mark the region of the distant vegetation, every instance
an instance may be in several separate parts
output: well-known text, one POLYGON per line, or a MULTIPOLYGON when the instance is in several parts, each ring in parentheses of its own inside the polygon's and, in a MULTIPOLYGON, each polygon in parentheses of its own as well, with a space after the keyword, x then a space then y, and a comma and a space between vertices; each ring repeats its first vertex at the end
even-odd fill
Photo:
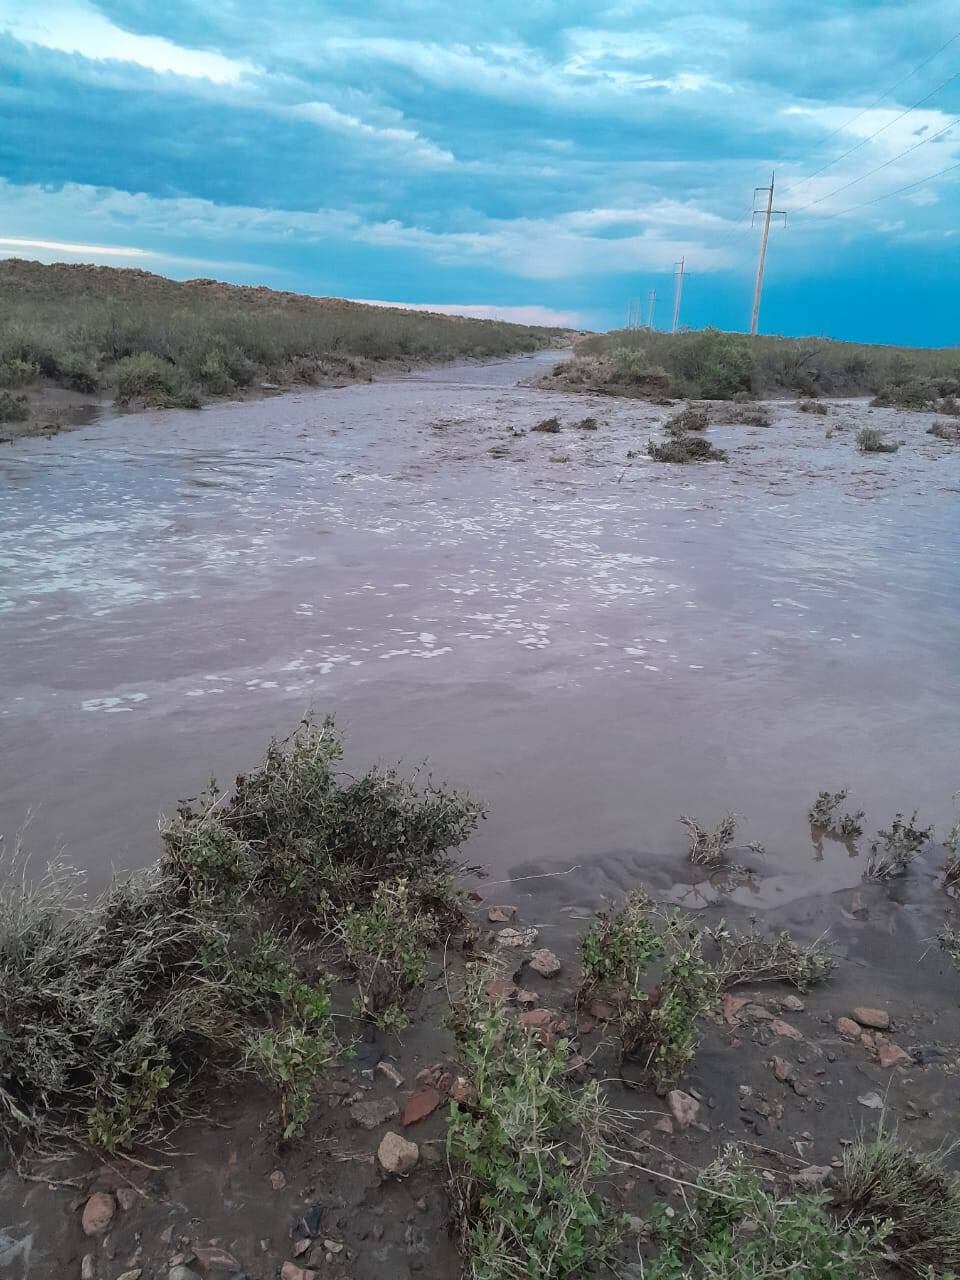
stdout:
POLYGON ((687 398, 747 400, 760 396, 873 396, 877 404, 960 415, 960 348, 932 350, 863 345, 820 339, 794 339, 764 336, 750 337, 709 329, 673 335, 649 330, 626 330, 587 337, 578 344, 575 356, 544 381, 571 389, 654 399, 687 398))
POLYGON ((191 407, 212 396, 228 396, 264 382, 280 385, 369 377, 383 362, 441 361, 465 357, 491 357, 558 346, 561 330, 387 308, 201 280, 177 282, 137 270, 8 260, 0 263, 0 386, 21 393, 46 381, 75 392, 113 394, 120 403, 191 407))

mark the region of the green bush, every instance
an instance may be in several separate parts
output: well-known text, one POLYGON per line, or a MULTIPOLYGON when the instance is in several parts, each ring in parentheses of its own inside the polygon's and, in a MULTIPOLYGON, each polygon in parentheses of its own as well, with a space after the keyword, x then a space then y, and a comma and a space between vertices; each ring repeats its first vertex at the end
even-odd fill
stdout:
POLYGON ((145 351, 121 359, 115 368, 116 396, 120 404, 137 400, 160 407, 181 391, 181 381, 174 367, 154 354, 145 351))
POLYGON ((23 395, 12 395, 4 390, 0 395, 0 423, 26 421, 30 416, 30 408, 28 398, 23 395))
POLYGON ((728 461, 726 452, 716 447, 706 439, 684 435, 676 439, 671 439, 664 443, 658 444, 652 441, 648 443, 648 455, 657 461, 672 463, 683 463, 699 461, 728 461))
POLYGON ((39 365, 31 361, 13 356, 0 363, 0 386, 11 388, 17 388, 28 385, 36 381, 40 375, 39 365))
POLYGON ((62 386, 81 393, 95 393, 99 387, 98 376, 91 362, 78 353, 67 352, 57 357, 56 381, 62 386))
POLYGON ((884 441, 880 432, 873 428, 862 428, 856 434, 855 440, 858 450, 863 453, 894 453, 898 451, 899 445, 895 443, 889 443, 884 441))

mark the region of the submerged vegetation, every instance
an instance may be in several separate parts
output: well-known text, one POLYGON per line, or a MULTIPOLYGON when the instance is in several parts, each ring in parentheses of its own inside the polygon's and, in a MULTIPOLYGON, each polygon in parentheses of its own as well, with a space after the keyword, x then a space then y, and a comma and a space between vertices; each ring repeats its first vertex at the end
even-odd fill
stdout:
POLYGON ((930 409, 951 415, 960 411, 960 353, 954 348, 935 350, 886 347, 809 338, 801 339, 733 334, 709 329, 673 334, 635 328, 586 337, 579 342, 574 356, 546 380, 550 384, 617 395, 738 400, 787 395, 804 397, 796 407, 807 412, 821 412, 814 406, 818 396, 874 396, 875 403, 913 409, 930 409))
POLYGON ((862 428, 856 434, 855 439, 857 447, 861 453, 896 453, 900 447, 897 443, 884 441, 880 432, 873 428, 862 428))
POLYGON ((726 452, 716 447, 709 441, 698 436, 682 435, 659 444, 650 440, 648 444, 648 455, 656 461, 671 463, 684 463, 698 461, 728 461, 726 452))
POLYGON ((367 377, 384 361, 436 361, 534 351, 559 344, 559 330, 389 308, 201 280, 178 282, 137 270, 62 264, 49 265, 12 259, 0 263, 0 387, 29 388, 45 380, 76 392, 113 394, 122 404, 192 407, 209 397, 232 395, 263 382, 272 386, 321 383, 329 379, 367 377))

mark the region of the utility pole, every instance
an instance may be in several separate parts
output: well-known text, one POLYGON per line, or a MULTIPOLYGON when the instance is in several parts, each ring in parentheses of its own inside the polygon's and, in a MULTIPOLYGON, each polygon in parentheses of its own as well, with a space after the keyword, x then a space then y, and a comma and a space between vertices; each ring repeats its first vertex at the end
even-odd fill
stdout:
POLYGON ((773 211, 775 174, 771 173, 771 182, 768 188, 757 187, 754 191, 754 201, 758 191, 766 191, 767 197, 765 210, 753 210, 752 226, 759 214, 764 215, 760 242, 757 275, 752 312, 750 334, 755 336, 758 331, 758 323, 767 248, 771 220, 772 216, 783 217, 786 223, 786 213, 782 211, 773 211))
POLYGON ((675 288, 674 307, 672 327, 672 333, 677 334, 679 327, 679 321, 684 275, 685 273, 685 257, 682 257, 679 263, 675 265, 675 288))
POLYGON ((648 312, 647 327, 652 330, 654 327, 654 316, 656 300, 656 289, 652 288, 649 292, 648 297, 648 312))

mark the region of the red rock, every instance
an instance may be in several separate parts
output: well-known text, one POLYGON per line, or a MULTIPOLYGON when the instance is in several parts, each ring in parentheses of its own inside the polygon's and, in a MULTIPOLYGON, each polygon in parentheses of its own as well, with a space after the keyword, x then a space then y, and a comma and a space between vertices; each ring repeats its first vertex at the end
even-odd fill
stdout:
POLYGON ((409 1098, 404 1106, 401 1117, 401 1122, 405 1128, 420 1122, 433 1113, 440 1105, 442 1101, 441 1095, 437 1089, 432 1087, 426 1087, 417 1091, 409 1098))
POLYGON ((890 1027, 890 1016, 887 1011, 866 1007, 858 1007, 853 1010, 853 1017, 860 1025, 873 1029, 884 1031, 890 1027))
POLYGON ((696 1120, 700 1107, 699 1102, 688 1094, 683 1091, 675 1089, 669 1092, 666 1097, 667 1105, 674 1120, 680 1129, 685 1129, 696 1120))
POLYGON ((488 921, 491 923, 510 923, 515 919, 517 912, 517 907, 510 905, 494 905, 489 908, 487 914, 488 921))
POLYGON ((771 1030, 776 1036, 788 1038, 794 1040, 803 1040, 802 1033, 795 1027, 779 1018, 774 1018, 770 1024, 771 1030))
POLYGON ((563 1021, 557 1012, 547 1009, 529 1009, 520 1014, 519 1021, 520 1025, 534 1032, 541 1043, 546 1047, 550 1047, 564 1028, 563 1021))
POLYGON ((289 1260, 283 1263, 280 1274, 281 1280, 315 1280, 316 1273, 313 1269, 303 1268, 289 1260))
POLYGON ((892 1042, 881 1037, 877 1037, 878 1042, 878 1057, 879 1065, 883 1068, 912 1065, 913 1061, 910 1055, 899 1046, 892 1042))
POLYGON ((793 1067, 788 1061, 778 1056, 774 1056, 772 1060, 772 1065, 775 1077, 779 1082, 788 1082, 791 1078, 794 1072, 793 1067))
POLYGON ((750 1001, 750 996, 741 996, 727 993, 722 997, 721 1007, 723 1019, 729 1025, 738 1025, 740 1021, 739 1014, 750 1001))
POLYGON ((803 1012, 805 1009, 805 1004, 800 998, 793 994, 789 994, 781 1000, 781 1008, 787 1011, 794 1012, 803 1012))
POLYGON ((504 978, 498 978, 490 981, 486 987, 487 998, 493 1001, 508 1001, 514 998, 517 989, 514 983, 504 978))
POLYGON ((477 1094, 475 1086, 467 1077, 459 1076, 450 1084, 449 1094, 452 1100, 463 1106, 469 1107, 475 1105, 477 1101, 477 1094))
POLYGON ((533 1007, 539 1003, 539 997, 536 992, 522 989, 518 989, 516 993, 516 1000, 519 1005, 526 1007, 533 1007))
POLYGON ((587 1013, 598 1022, 608 1022, 613 1020, 616 1016, 616 1010, 613 1006, 606 1002, 597 998, 593 998, 587 1008, 587 1013))
POLYGON ((113 1196, 108 1193, 100 1191, 90 1196, 84 1207, 82 1217, 82 1227, 85 1234, 89 1236, 102 1234, 109 1228, 116 1211, 116 1202, 113 1196))
POLYGON ((836 1030, 844 1039, 853 1040, 859 1039, 861 1033, 861 1029, 859 1025, 851 1019, 846 1017, 839 1017, 835 1023, 836 1030))
POLYGON ((868 1031, 863 1031, 860 1036, 860 1040, 863 1046, 872 1052, 876 1048, 877 1036, 868 1031))
POLYGON ((278 1169, 271 1172, 269 1176, 269 1181, 272 1188, 276 1193, 284 1189, 287 1181, 285 1175, 281 1170, 278 1169))
POLYGON ((673 1135, 673 1121, 668 1117, 664 1116, 656 1121, 653 1126, 654 1130, 669 1135, 673 1135))

